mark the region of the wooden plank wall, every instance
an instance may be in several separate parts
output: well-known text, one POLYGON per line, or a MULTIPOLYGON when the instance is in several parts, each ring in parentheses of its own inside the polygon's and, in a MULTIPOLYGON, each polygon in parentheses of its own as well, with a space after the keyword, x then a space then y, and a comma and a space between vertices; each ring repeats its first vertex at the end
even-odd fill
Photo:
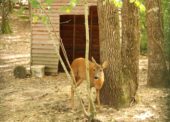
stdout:
MULTIPOLYGON (((49 34, 46 28, 41 22, 37 22, 35 23, 31 22, 32 33, 31 42, 31 65, 44 65, 46 66, 45 71, 48 74, 57 74, 58 72, 58 67, 59 61, 58 57, 51 40, 50 39, 49 34)), ((51 7, 51 9, 49 13, 50 19, 51 20, 54 27, 54 30, 50 29, 58 35, 60 36, 60 15, 83 15, 84 13, 84 8, 81 3, 77 5, 70 13, 65 13, 61 11, 61 7, 68 4, 69 0, 56 0, 56 1, 51 7)), ((98 0, 89 0, 89 6, 93 6, 96 5, 96 1, 98 0)), ((35 14, 39 14, 41 13, 39 9, 32 9, 32 13, 35 14)), ((59 44, 59 42, 57 39, 56 42, 57 43, 59 44)), ((58 46, 57 50, 59 51, 59 45, 58 46)))
MULTIPOLYGON (((60 23, 61 21, 60 28, 60 35, 61 37, 67 53, 68 57, 70 63, 76 58, 85 56, 85 42, 86 44, 85 37, 85 27, 84 23, 85 23, 84 19, 84 15, 61 15, 60 18, 60 23)), ((98 63, 99 62, 100 62, 99 37, 98 17, 97 10, 97 6, 91 6, 89 10, 89 25, 90 43, 89 48, 90 55, 89 53, 89 58, 91 61, 91 57, 94 57, 98 63)), ((63 71, 61 64, 59 64, 59 71, 63 71)), ((61 52, 61 56, 64 57, 62 54, 61 52)))

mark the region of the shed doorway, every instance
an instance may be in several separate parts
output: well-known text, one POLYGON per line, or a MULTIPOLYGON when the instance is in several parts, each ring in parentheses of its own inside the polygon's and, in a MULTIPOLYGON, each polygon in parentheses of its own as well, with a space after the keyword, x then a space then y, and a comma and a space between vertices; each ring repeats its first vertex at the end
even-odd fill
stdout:
MULTIPOLYGON (((84 15, 61 15, 60 18, 60 35, 61 37, 67 53, 70 64, 75 58, 81 57, 85 57, 85 27, 84 23, 85 23, 84 19, 84 15)), ((95 6, 91 6, 89 12, 89 25, 90 43, 90 51, 89 60, 93 56, 96 60, 98 63, 100 61, 100 57, 99 38, 99 29, 98 22, 97 7, 95 6)), ((62 72, 63 70, 63 69, 60 62, 59 65, 59 72, 62 72)), ((62 58, 64 57, 61 52, 61 48, 60 51, 62 58)))

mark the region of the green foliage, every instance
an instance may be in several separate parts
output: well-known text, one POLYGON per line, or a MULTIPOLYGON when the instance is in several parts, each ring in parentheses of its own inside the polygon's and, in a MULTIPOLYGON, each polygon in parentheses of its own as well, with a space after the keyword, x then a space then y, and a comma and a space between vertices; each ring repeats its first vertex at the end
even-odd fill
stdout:
POLYGON ((45 0, 44 2, 48 5, 50 5, 56 0, 45 0))
MULTIPOLYGON (((121 8, 123 4, 122 0, 109 0, 109 2, 114 4, 117 8, 121 8)), ((105 1, 106 3, 106 0, 105 1)))
MULTIPOLYGON (((33 8, 37 8, 44 7, 44 4, 46 9, 47 7, 49 12, 50 8, 50 5, 56 0, 45 0, 41 3, 37 0, 29 0, 31 5, 33 8)), ((42 13, 38 15, 34 14, 32 14, 32 22, 35 23, 39 22, 40 20, 43 24, 47 24, 49 21, 49 19, 47 15, 43 12, 42 13)))
POLYGON ((37 0, 29 0, 32 7, 35 8, 39 8, 40 4, 37 0))
POLYGON ((32 21, 33 23, 37 23, 39 20, 39 16, 38 15, 34 15, 33 13, 32 17, 32 21))
POLYGON ((70 0, 69 4, 62 7, 61 10, 62 11, 68 13, 70 13, 72 9, 76 7, 76 6, 79 2, 79 0, 70 0))
POLYGON ((40 18, 43 24, 47 24, 49 21, 48 17, 46 16, 41 16, 40 18))
POLYGON ((49 20, 48 16, 44 15, 32 15, 33 20, 32 21, 33 23, 42 22, 43 24, 47 24, 49 21, 49 20))
POLYGON ((131 4, 132 3, 136 1, 137 0, 129 0, 131 4))
POLYGON ((18 15, 24 14, 25 12, 24 7, 21 7, 17 12, 18 15))
MULTIPOLYGON (((75 8, 79 1, 80 0, 70 0, 69 4, 65 6, 62 7, 61 10, 67 13, 70 13, 73 8, 75 8)), ((104 0, 103 2, 104 6, 107 2, 109 2, 113 4, 118 8, 121 8, 123 4, 123 1, 121 0, 104 0)), ((145 9, 146 11, 144 4, 143 6, 142 2, 139 1, 141 0, 128 0, 131 2, 129 3, 134 3, 136 7, 138 7, 141 12, 145 12, 145 9)))
POLYGON ((140 12, 145 12, 146 10, 145 6, 144 6, 140 0, 129 0, 130 3, 134 3, 137 8, 139 8, 140 12))
POLYGON ((123 4, 122 0, 105 0, 104 2, 103 0, 103 5, 104 5, 108 2, 115 5, 117 8, 121 8, 123 4))
MULTIPOLYGON (((145 7, 141 1, 142 0, 129 0, 129 2, 135 4, 136 7, 139 8, 140 12, 145 12, 146 8, 145 7)), ((109 0, 110 3, 113 3, 116 7, 121 8, 123 4, 123 0, 109 0)), ((108 0, 106 0, 102 3, 105 4, 106 4, 106 3, 108 0)))

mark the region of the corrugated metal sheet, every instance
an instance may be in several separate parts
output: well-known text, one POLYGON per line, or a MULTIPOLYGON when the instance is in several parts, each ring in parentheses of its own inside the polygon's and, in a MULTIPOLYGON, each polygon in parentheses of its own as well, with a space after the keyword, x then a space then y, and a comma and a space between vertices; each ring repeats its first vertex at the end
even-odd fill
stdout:
MULTIPOLYGON (((59 60, 57 54, 49 37, 49 34, 45 26, 41 22, 35 23, 32 22, 31 24, 32 30, 31 49, 31 65, 36 65, 36 64, 40 65, 44 65, 46 66, 45 71, 47 73, 57 73, 58 71, 58 66, 59 60)), ((54 29, 53 31, 51 27, 51 31, 55 32, 58 35, 60 35, 60 15, 83 15, 84 13, 84 7, 82 6, 82 2, 79 3, 71 12, 72 13, 65 13, 61 11, 61 7, 68 4, 69 0, 56 0, 56 1, 51 7, 51 9, 49 13, 50 19, 51 20, 54 27, 54 29)), ((97 0, 89 0, 89 6, 93 6, 96 5, 97 1, 96 3, 97 0)), ((36 9, 31 11, 33 12, 31 13, 37 14, 41 14, 40 9, 36 9)), ((60 41, 56 40, 57 43, 60 41)), ((57 49, 59 52, 59 47, 57 49)), ((65 33, 67 33, 66 31, 65 33)))
POLYGON ((30 57, 30 55, 28 54, 14 54, 16 55, 12 54, 14 55, 2 55, 0 58, 0 72, 3 72, 10 71, 14 70, 15 66, 20 65, 24 66, 28 68, 29 68, 30 59, 29 61, 30 57))

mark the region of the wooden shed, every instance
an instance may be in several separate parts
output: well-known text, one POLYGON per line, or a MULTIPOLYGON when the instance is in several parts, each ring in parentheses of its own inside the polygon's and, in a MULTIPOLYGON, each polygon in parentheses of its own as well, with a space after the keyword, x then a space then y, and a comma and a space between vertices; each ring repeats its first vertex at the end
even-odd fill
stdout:
MULTIPOLYGON (((49 15, 53 25, 55 29, 54 30, 62 39, 70 62, 72 62, 74 58, 80 57, 84 57, 85 53, 85 35, 84 14, 84 7, 81 3, 76 6, 70 13, 63 13, 60 8, 63 6, 68 4, 69 0, 56 0, 56 1, 51 7, 51 9, 49 15)), ((49 34, 45 26, 40 22, 35 23, 31 22, 32 31, 31 48, 31 65, 45 65, 45 72, 48 74, 56 74, 59 72, 57 71, 62 71, 62 68, 59 62, 59 58, 58 58, 56 50, 55 50, 51 40, 50 39, 49 34)), ((96 3, 97 5, 97 0, 89 0, 88 5, 89 3, 89 22, 90 44, 90 57, 94 57, 98 62, 100 58, 99 55, 99 32, 98 21, 97 8, 96 3)), ((59 46, 59 40, 55 40, 58 45, 58 49, 57 50, 61 52, 59 46)), ((38 15, 39 10, 37 9, 32 11, 32 13, 37 13, 38 15)))

